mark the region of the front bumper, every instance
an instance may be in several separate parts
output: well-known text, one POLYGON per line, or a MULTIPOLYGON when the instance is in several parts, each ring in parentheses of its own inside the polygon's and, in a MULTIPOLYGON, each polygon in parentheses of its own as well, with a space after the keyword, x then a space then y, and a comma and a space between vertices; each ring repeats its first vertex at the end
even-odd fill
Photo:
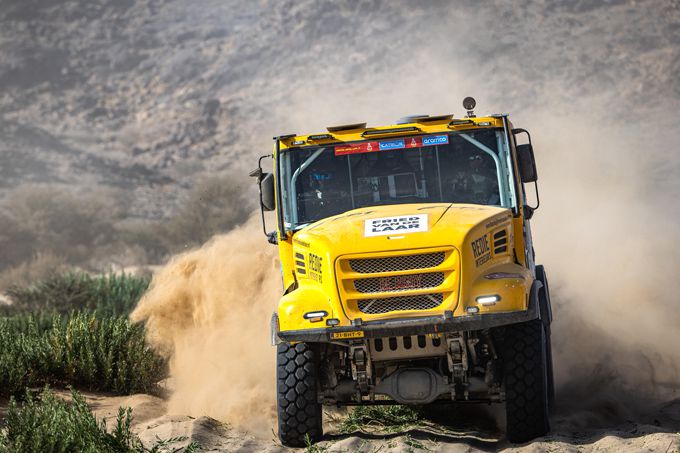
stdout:
POLYGON ((283 331, 273 332, 279 340, 287 342, 333 342, 347 339, 378 338, 464 331, 480 330, 528 321, 540 317, 535 297, 530 297, 528 310, 500 313, 479 314, 455 317, 449 312, 442 316, 437 316, 392 320, 386 320, 367 322, 360 325, 283 331))

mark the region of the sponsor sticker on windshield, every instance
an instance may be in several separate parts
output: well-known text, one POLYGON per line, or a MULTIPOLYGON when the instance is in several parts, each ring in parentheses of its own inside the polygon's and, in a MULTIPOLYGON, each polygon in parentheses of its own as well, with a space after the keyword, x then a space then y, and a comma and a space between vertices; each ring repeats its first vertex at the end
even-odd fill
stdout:
POLYGON ((381 151, 384 150, 403 149, 405 147, 405 143, 403 139, 401 139, 397 140, 383 141, 379 142, 379 146, 381 151))
POLYGON ((423 137, 423 146, 432 146, 444 144, 448 144, 448 135, 439 135, 435 136, 431 136, 423 137))
POLYGON ((422 147, 423 145, 422 137, 410 137, 405 140, 405 147, 408 148, 413 148, 422 147))
POLYGON ((335 147, 335 155, 355 154, 360 153, 365 153, 370 152, 379 151, 379 142, 361 142, 353 144, 345 145, 340 145, 335 147))
POLYGON ((341 155, 365 153, 371 152, 388 151, 402 149, 416 148, 441 145, 449 143, 448 135, 444 134, 440 135, 436 135, 412 137, 379 141, 364 142, 335 146, 335 156, 341 155))
POLYGON ((409 215, 394 217, 388 217, 365 220, 365 237, 395 234, 403 234, 428 231, 428 214, 420 214, 418 215, 409 215))

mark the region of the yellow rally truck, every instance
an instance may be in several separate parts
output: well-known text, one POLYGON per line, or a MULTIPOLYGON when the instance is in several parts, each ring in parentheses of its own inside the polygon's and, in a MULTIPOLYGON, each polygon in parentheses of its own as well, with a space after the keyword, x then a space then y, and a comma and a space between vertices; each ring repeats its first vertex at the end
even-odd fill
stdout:
POLYGON ((393 126, 368 127, 363 123, 328 128, 324 134, 275 136, 275 153, 260 158, 258 169, 250 174, 258 179, 262 210, 276 210, 277 230, 269 234, 262 220, 268 240, 279 247, 284 293, 272 318, 272 338, 277 347, 277 394, 279 438, 287 446, 304 446, 307 438, 314 442, 322 437, 322 405, 425 404, 448 402, 506 403, 507 439, 521 443, 549 432, 548 414, 554 396, 550 336, 551 312, 548 284, 543 267, 535 264, 529 221, 536 207, 528 206, 524 185, 538 180, 530 137, 526 130, 514 128, 507 115, 474 116, 474 99, 465 98, 466 117, 420 115, 403 119, 393 126), (273 157, 273 173, 264 173, 261 160, 273 157), (518 144, 520 136, 529 143, 518 144))

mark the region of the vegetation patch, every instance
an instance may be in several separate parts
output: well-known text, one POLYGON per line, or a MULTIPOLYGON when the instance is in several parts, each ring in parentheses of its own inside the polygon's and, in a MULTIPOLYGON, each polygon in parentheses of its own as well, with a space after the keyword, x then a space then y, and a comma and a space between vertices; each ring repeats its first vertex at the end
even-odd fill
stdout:
POLYGON ((353 409, 342 423, 339 430, 343 433, 352 433, 357 431, 376 430, 389 433, 406 431, 413 426, 419 424, 423 420, 421 409, 416 407, 400 405, 389 405, 387 406, 359 406, 353 409))
POLYGON ((21 394, 25 387, 34 387, 49 384, 59 386, 71 385, 81 388, 127 394, 139 392, 154 392, 157 388, 157 383, 166 376, 166 362, 147 345, 142 325, 132 325, 127 319, 118 317, 98 317, 92 313, 74 313, 70 316, 56 314, 49 318, 45 315, 37 316, 22 314, 7 318, 0 318, 0 392, 6 394, 21 394))
POLYGON ((12 302, 12 306, 4 308, 6 312, 22 312, 41 313, 46 312, 67 313, 74 310, 90 310, 101 316, 128 316, 148 287, 150 282, 150 276, 136 276, 125 274, 110 274, 102 276, 94 276, 81 272, 66 272, 66 273, 54 275, 27 286, 11 286, 6 290, 6 294, 12 302))
MULTIPOLYGON (((10 403, 4 427, 0 432, 0 452, 20 452, 31 453, 48 452, 59 453, 63 452, 104 453, 158 453, 177 450, 170 447, 174 443, 186 439, 177 438, 160 441, 150 449, 145 447, 141 441, 132 431, 132 412, 130 408, 120 408, 115 424, 109 430, 105 421, 98 421, 90 411, 83 397, 77 391, 72 391, 72 402, 65 402, 46 389, 36 397, 27 393, 25 401, 20 405, 13 399, 10 403)), ((198 446, 194 442, 183 451, 195 451, 198 446)))

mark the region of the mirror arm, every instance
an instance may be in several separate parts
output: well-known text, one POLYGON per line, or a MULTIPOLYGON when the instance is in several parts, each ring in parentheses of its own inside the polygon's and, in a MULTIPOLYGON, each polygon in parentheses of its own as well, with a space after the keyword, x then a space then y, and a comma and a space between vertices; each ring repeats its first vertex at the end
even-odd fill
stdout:
POLYGON ((515 128, 511 130, 512 132, 515 136, 521 133, 526 133, 528 138, 529 144, 532 145, 531 135, 530 134, 528 130, 521 128, 515 128))
POLYGON ((283 214, 283 209, 281 189, 280 154, 280 141, 281 137, 275 137, 275 154, 273 155, 275 167, 275 190, 276 206, 279 208, 276 210, 277 220, 277 224, 279 232, 277 242, 287 240, 287 233, 285 229, 283 214))
POLYGON ((540 204, 540 200, 538 188, 537 183, 538 182, 534 181, 535 191, 537 202, 536 206, 532 206, 526 205, 523 206, 523 212, 526 219, 529 220, 533 217, 534 212, 539 208, 540 204))
POLYGON ((537 184, 537 181, 534 181, 535 190, 537 201, 537 203, 535 207, 533 207, 534 210, 538 209, 540 205, 540 201, 539 192, 537 184))

